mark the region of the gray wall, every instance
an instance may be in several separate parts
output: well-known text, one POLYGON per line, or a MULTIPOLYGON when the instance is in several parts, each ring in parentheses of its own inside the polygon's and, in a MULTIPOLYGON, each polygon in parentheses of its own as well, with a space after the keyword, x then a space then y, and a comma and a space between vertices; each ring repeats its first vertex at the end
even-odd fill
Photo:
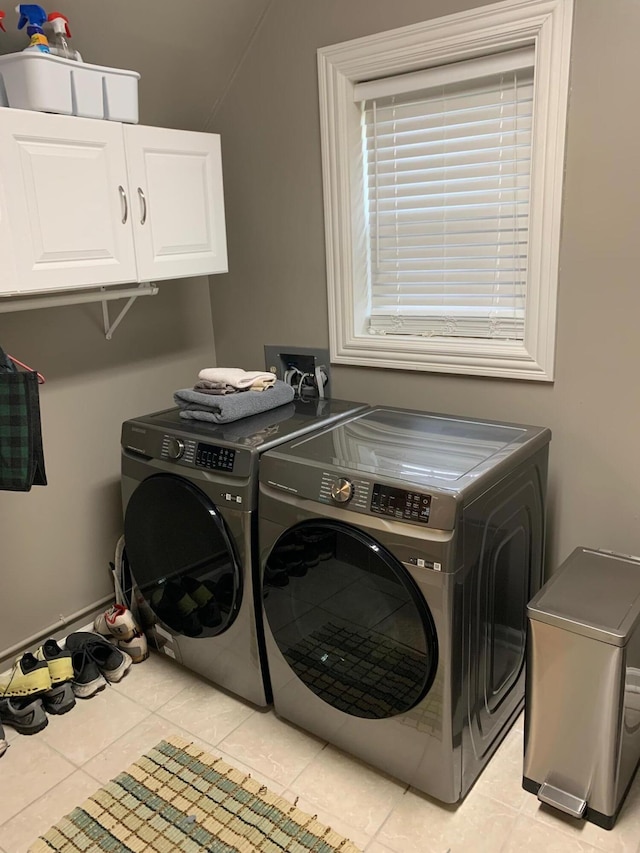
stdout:
MULTIPOLYGON (((636 163, 640 126, 636 87, 640 76, 640 5, 634 0, 578 0, 575 17, 560 277, 556 382, 544 384, 332 365, 333 396, 406 407, 546 425, 552 428, 548 565, 549 572, 578 544, 639 554, 640 472, 637 364, 640 353, 636 325, 640 302, 637 280, 640 255, 640 169, 636 163)), ((264 344, 328 347, 328 333, 316 61, 316 48, 482 4, 448 0, 273 0, 256 38, 213 120, 223 140, 231 273, 222 289, 214 282, 211 289, 218 364, 262 366, 264 344)))
MULTIPOLYGON (((107 566, 121 528, 119 497, 119 432, 122 419, 171 404, 171 390, 188 381, 203 363, 261 367, 264 343, 328 347, 316 62, 317 47, 483 4, 454 0, 192 0, 179 19, 168 0, 65 0, 76 44, 88 61, 141 71, 141 122, 221 133, 231 273, 209 281, 200 279, 162 284, 160 296, 139 300, 109 343, 103 337, 100 306, 70 307, 0 315, 0 345, 47 375, 41 398, 48 486, 23 494, 0 492, 0 659, 4 650, 110 594, 107 566)), ((545 424, 553 429, 550 494, 550 569, 578 543, 640 554, 638 535, 640 464, 634 445, 639 429, 635 368, 638 346, 633 326, 640 304, 636 283, 640 173, 635 166, 638 132, 636 85, 640 72, 636 36, 640 29, 640 6, 633 0, 577 0, 562 245, 556 383, 549 385, 332 366, 334 396, 470 415, 545 424)), ((0 53, 20 49, 25 37, 10 31, 0 42, 0 53)))
MULTIPOLYGON (((100 304, 0 314, 0 343, 8 352, 43 373, 47 382, 39 389, 48 486, 25 493, 0 492, 0 660, 6 650, 113 592, 108 567, 122 529, 119 487, 119 440, 121 423, 126 418, 171 406, 173 389, 188 385, 202 365, 215 362, 209 296, 206 278, 162 283, 159 295, 138 300, 109 341, 105 340, 100 304)), ((118 300, 109 307, 113 317, 123 304, 118 300)))
MULTIPOLYGON (((0 314, 0 345, 16 357, 43 372, 48 382, 40 389, 45 457, 49 485, 24 494, 0 492, 0 662, 10 648, 113 593, 107 566, 122 528, 119 488, 119 435, 123 419, 173 405, 172 390, 190 384, 200 368, 215 363, 208 283, 205 277, 161 284, 159 296, 139 300, 116 331, 112 341, 105 341, 100 304, 0 314)), ((201 131, 226 87, 266 6, 266 0, 192 0, 187 13, 165 0, 65 0, 63 11, 71 20, 72 41, 87 62, 140 71, 140 123, 201 131)), ((25 34, 16 32, 17 15, 7 5, 7 34, 0 33, 0 54, 20 50, 27 42, 25 34)), ((110 303, 112 317, 117 316, 123 302, 110 303)), ((223 286, 224 276, 216 276, 213 289, 223 286)))

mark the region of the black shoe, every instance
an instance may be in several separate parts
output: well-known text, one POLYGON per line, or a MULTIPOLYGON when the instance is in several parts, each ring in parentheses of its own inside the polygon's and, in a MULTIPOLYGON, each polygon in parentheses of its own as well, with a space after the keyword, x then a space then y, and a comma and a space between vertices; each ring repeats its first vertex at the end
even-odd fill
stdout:
POLYGON ((308 571, 308 566, 305 562, 297 560, 290 560, 285 563, 285 569, 290 577, 302 577, 306 575, 308 571))
POLYGON ((181 579, 181 586, 192 600, 197 604, 197 608, 196 615, 201 625, 205 627, 212 628, 218 626, 222 621, 220 610, 216 599, 214 582, 207 580, 199 580, 186 576, 181 579))
POLYGON ((216 598, 221 607, 230 610, 234 600, 235 588, 234 576, 232 572, 225 572, 220 578, 213 582, 213 586, 216 598))
POLYGON ((282 561, 274 555, 269 558, 265 567, 264 580, 265 584, 274 587, 283 587, 289 584, 289 576, 282 561))
POLYGON ((5 739, 5 734, 2 725, 0 725, 0 758, 5 753, 8 747, 8 743, 5 739))
POLYGON ((98 692, 106 687, 107 683, 95 662, 86 649, 80 649, 72 653, 72 657, 74 672, 74 679, 72 683, 72 689, 75 696, 79 698, 90 698, 98 692))
POLYGON ((41 699, 8 697, 0 699, 0 722, 10 725, 19 733, 27 735, 34 734, 44 729, 48 724, 48 720, 41 699))
POLYGON ((152 596, 151 605, 158 616, 173 630, 190 637, 195 637, 201 635, 203 629, 197 615, 197 605, 178 581, 169 581, 164 585, 157 587, 152 596))
POLYGON ((75 632, 67 637, 66 644, 67 649, 72 652, 74 671, 73 693, 80 698, 88 698, 106 686, 105 679, 110 682, 119 682, 132 665, 132 660, 128 655, 98 635, 86 632, 75 632))
POLYGON ((325 534, 320 534, 318 537, 318 545, 319 557, 322 562, 332 558, 335 552, 336 538, 334 533, 330 532, 325 534))
POLYGON ((61 715, 66 713, 71 710, 75 705, 75 696, 73 691, 72 682, 67 682, 53 687, 42 696, 43 705, 47 713, 54 715, 61 715))
POLYGON ((305 546, 299 541, 295 541, 282 545, 278 546, 273 556, 279 561, 281 561, 282 567, 290 577, 300 577, 306 575, 307 569, 305 555, 305 546))
POLYGON ((320 547, 321 535, 312 533, 302 533, 301 538, 303 543, 304 553, 304 562, 307 567, 310 568, 317 566, 320 560, 320 547))

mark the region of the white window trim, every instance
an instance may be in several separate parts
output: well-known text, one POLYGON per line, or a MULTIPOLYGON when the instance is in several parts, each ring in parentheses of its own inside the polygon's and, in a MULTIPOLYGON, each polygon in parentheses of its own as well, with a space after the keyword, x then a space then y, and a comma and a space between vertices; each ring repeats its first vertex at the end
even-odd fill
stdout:
POLYGON ((331 361, 335 363, 547 381, 553 381, 558 268, 573 0, 507 0, 496 4, 320 49, 318 57, 331 361), (536 53, 534 109, 534 145, 532 166, 529 262, 524 340, 520 342, 491 341, 487 342, 441 338, 373 336, 357 326, 356 302, 362 302, 366 268, 362 222, 356 213, 362 206, 362 175, 354 167, 360 148, 360 111, 353 101, 353 85, 377 77, 398 74, 511 48, 534 44, 536 53))

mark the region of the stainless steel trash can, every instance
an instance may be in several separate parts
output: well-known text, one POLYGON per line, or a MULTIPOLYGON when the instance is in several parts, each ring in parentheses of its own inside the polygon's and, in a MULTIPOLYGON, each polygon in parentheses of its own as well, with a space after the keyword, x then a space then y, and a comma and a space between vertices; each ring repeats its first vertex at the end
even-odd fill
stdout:
POLYGON ((528 604, 527 677, 525 699, 525 741, 523 787, 544 803, 608 829, 613 827, 640 760, 640 558, 578 547, 528 604))

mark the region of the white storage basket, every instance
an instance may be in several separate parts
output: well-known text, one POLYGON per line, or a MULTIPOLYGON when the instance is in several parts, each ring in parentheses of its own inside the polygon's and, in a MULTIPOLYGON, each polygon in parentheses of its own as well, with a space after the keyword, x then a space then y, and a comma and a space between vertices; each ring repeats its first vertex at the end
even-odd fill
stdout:
POLYGON ((0 106, 133 123, 138 123, 138 82, 140 75, 136 72, 82 63, 37 51, 28 50, 0 57, 0 106))

